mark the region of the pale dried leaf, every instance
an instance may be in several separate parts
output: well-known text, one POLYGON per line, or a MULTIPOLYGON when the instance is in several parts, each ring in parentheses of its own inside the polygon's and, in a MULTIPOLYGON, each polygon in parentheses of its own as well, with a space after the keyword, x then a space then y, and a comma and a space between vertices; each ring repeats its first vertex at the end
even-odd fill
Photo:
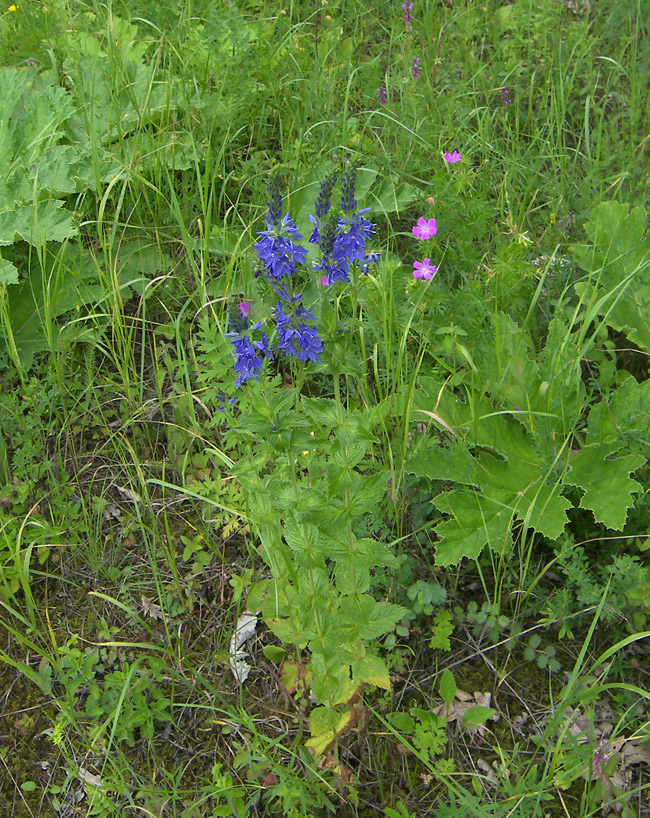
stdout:
POLYGON ((245 660, 246 653, 241 650, 242 646, 254 635, 258 621, 257 616, 248 612, 244 612, 238 619, 235 631, 230 641, 230 664, 231 670, 236 680, 240 683, 245 682, 249 675, 252 668, 245 660))
POLYGON ((142 595, 141 598, 141 602, 143 613, 150 618, 154 620, 162 620, 163 618, 161 607, 142 595))
POLYGON ((131 502, 135 504, 141 504, 142 500, 141 496, 135 491, 127 487, 116 485, 116 487, 123 499, 131 502))

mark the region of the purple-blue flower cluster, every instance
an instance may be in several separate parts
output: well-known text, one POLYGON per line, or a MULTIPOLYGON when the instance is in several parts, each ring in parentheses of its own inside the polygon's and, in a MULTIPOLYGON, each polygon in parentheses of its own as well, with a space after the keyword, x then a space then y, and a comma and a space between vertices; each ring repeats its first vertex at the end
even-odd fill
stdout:
POLYGON ((255 249, 265 268, 266 275, 271 279, 280 280, 286 276, 291 276, 297 267, 305 262, 309 252, 297 242, 304 237, 299 232, 292 218, 287 212, 280 222, 274 223, 267 217, 267 230, 257 233, 263 237, 255 245, 255 249))
POLYGON ((231 322, 232 332, 227 333, 227 337, 231 337, 236 358, 234 369, 237 376, 235 387, 238 388, 253 377, 259 378, 262 371, 264 358, 273 358, 266 332, 262 332, 256 340, 254 334, 262 328, 263 322, 256 323, 249 327, 249 320, 247 315, 242 311, 240 316, 234 316, 231 312, 231 322))
POLYGON ((279 299, 273 314, 276 319, 278 333, 280 340, 275 347, 290 356, 297 356, 299 360, 304 361, 311 360, 318 363, 324 348, 322 341, 315 327, 308 325, 308 321, 315 322, 315 316, 300 304, 300 296, 298 296, 298 306, 293 313, 285 313, 284 308, 294 299, 290 299, 284 303, 279 299))
MULTIPOLYGON (((277 301, 272 313, 275 324, 272 344, 264 331, 260 334, 263 322, 249 326, 250 304, 240 305, 239 314, 231 313, 229 334, 236 358, 234 368, 237 375, 236 387, 261 374, 265 357, 273 359, 273 350, 302 361, 319 362, 325 347, 316 326, 316 315, 303 305, 303 292, 307 276, 306 262, 309 251, 299 243, 303 238, 289 212, 282 215, 283 207, 279 177, 275 176, 268 185, 266 229, 257 233, 261 238, 253 245, 263 267, 258 272, 271 286, 277 301)), ((366 245, 374 231, 374 226, 365 216, 369 209, 358 210, 355 196, 357 165, 352 165, 341 173, 333 172, 327 175, 322 183, 315 206, 315 215, 308 214, 314 226, 309 242, 319 246, 321 259, 314 266, 314 270, 323 272, 328 283, 350 282, 350 273, 355 263, 365 274, 379 258, 379 253, 366 254, 366 245), (340 200, 338 209, 332 212, 332 194, 340 179, 340 200)))

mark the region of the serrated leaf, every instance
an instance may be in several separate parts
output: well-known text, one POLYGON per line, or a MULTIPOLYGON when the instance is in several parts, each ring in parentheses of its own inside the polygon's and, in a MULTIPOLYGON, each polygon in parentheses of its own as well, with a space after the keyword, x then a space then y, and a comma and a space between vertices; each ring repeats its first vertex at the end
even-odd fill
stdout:
POLYGON ((469 485, 478 485, 477 466, 475 459, 470 453, 464 440, 444 446, 434 440, 429 440, 420 447, 415 455, 408 459, 405 466, 407 472, 418 477, 424 477, 434 480, 444 480, 469 485))
POLYGON ((358 685, 363 684, 369 684, 387 690, 391 689, 390 675, 387 667, 384 661, 379 657, 372 654, 366 654, 361 658, 353 662, 351 666, 354 683, 358 685))
POLYGON ((432 649, 437 649, 447 651, 451 651, 450 637, 454 631, 454 627, 452 614, 448 611, 443 609, 437 612, 433 618, 432 633, 429 644, 432 649))
POLYGON ((311 738, 306 741, 304 745, 312 750, 316 756, 322 755, 327 749, 348 726, 352 718, 352 710, 341 712, 324 707, 317 707, 310 713, 310 724, 311 738))
POLYGON ((527 333, 506 314, 498 313, 492 319, 494 338, 486 334, 489 343, 482 345, 477 351, 477 361, 492 397, 509 408, 537 409, 536 398, 539 388, 539 377, 536 364, 533 359, 534 351, 531 340, 527 333))
POLYGON ((77 234, 78 230, 74 222, 72 214, 63 208, 63 202, 59 200, 50 200, 43 202, 38 202, 0 213, 0 245, 9 245, 21 239, 34 246, 40 247, 51 241, 61 242, 77 234))
POLYGON ((588 245, 577 245, 571 248, 581 267, 591 273, 593 281, 577 283, 574 288, 583 302, 603 316, 604 321, 618 331, 624 332, 632 342, 650 352, 650 330, 647 318, 650 307, 650 241, 647 234, 647 215, 644 209, 638 207, 629 212, 629 205, 615 202, 605 202, 595 207, 585 228, 592 243, 588 245))
POLYGON ((395 626, 407 613, 406 609, 401 606, 386 602, 378 602, 371 596, 365 594, 358 597, 348 597, 341 600, 339 611, 340 615, 346 619, 348 623, 345 630, 355 632, 361 639, 370 640, 375 639, 393 630, 395 626))
POLYGON ((17 268, 15 267, 13 263, 3 258, 0 254, 0 286, 5 286, 19 283, 19 276, 17 268))
POLYGON ((591 509, 596 521, 616 530, 622 530, 627 516, 627 511, 633 504, 631 495, 642 491, 643 487, 628 476, 647 462, 642 455, 629 455, 612 459, 607 459, 621 448, 623 442, 617 441, 587 446, 578 454, 572 456, 570 460, 571 471, 564 476, 564 483, 583 489, 584 493, 579 507, 591 509))
POLYGON ((303 396, 301 399, 301 404, 316 428, 336 428, 341 422, 339 406, 334 399, 326 398, 310 398, 303 396))
POLYGON ((436 564, 442 566, 457 565, 464 557, 476 559, 488 543, 497 554, 504 548, 508 540, 512 514, 511 510, 503 505, 489 501, 478 492, 469 492, 462 490, 454 490, 440 494, 432 499, 432 503, 441 511, 450 515, 451 519, 437 525, 435 530, 440 540, 436 544, 436 564))
POLYGON ((589 220, 585 225, 585 230, 591 241, 591 245, 575 245, 571 249, 581 267, 587 271, 598 273, 599 283, 609 289, 614 287, 648 258, 650 247, 644 237, 647 226, 647 216, 644 208, 636 207, 630 213, 629 204, 610 201, 600 203, 591 211, 589 220))
POLYGON ((624 441, 628 449, 633 453, 638 453, 650 458, 650 413, 647 409, 650 405, 650 379, 639 384, 631 374, 618 388, 605 397, 590 409, 587 428, 587 444, 620 441, 624 441))

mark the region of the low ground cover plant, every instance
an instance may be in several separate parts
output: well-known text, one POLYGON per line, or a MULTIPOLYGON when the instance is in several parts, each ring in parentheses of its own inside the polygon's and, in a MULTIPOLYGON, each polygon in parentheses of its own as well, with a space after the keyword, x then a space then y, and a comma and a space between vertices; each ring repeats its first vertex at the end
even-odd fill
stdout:
POLYGON ((232 0, 175 7, 139 0, 134 4, 8 5, 0 34, 0 374, 0 571, 1 807, 6 815, 315 816, 572 816, 649 814, 648 649, 648 535, 650 239, 648 224, 648 14, 638 1, 599 5, 551 0, 484 3, 232 0))

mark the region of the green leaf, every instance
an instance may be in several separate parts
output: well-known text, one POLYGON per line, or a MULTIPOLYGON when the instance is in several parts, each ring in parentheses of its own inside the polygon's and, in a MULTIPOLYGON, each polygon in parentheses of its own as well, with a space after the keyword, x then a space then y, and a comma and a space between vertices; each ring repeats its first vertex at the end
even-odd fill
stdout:
POLYGON ((415 719, 409 714, 401 712, 394 712, 387 714, 387 721, 396 728, 395 729, 403 733, 411 733, 414 731, 416 724, 415 719))
POLYGON ((478 486, 477 462, 471 454, 464 440, 460 440, 448 446, 444 446, 435 440, 428 440, 419 447, 417 453, 408 459, 405 466, 408 473, 433 480, 445 480, 463 484, 478 486))
POLYGON ((387 690, 391 689, 390 675, 387 667, 384 661, 378 656, 371 654, 365 654, 364 656, 353 662, 351 666, 354 684, 369 684, 387 690))
POLYGON ((473 727, 478 726, 484 723, 497 712, 494 708, 476 705, 465 711, 462 724, 465 727, 473 727))
POLYGON ((310 715, 310 724, 311 738, 306 742, 306 746, 312 749, 316 756, 321 755, 328 747, 348 725, 352 716, 352 710, 339 711, 322 706, 314 708, 310 715))
POLYGON ((502 504, 491 502, 477 492, 468 492, 461 490, 451 490, 433 498, 432 503, 441 511, 449 515, 451 519, 437 525, 435 530, 440 540, 436 544, 436 564, 442 566, 456 565, 465 557, 476 560, 487 543, 498 553, 502 551, 508 540, 512 516, 512 512, 502 504))
POLYGON ((578 487, 585 490, 579 507, 591 509, 596 521, 616 530, 623 530, 628 510, 633 504, 631 495, 643 491, 643 487, 628 476, 647 462, 643 455, 630 455, 611 459, 607 459, 620 449, 623 444, 619 441, 586 446, 580 453, 571 457, 570 461, 571 471, 564 476, 564 483, 578 487))
POLYGON ((437 649, 447 651, 451 650, 450 636, 453 635, 454 627, 452 614, 448 611, 443 609, 438 611, 433 618, 432 635, 429 644, 432 649, 437 649))
POLYGON ((592 407, 589 414, 587 432, 587 444, 622 441, 632 453, 639 453, 650 459, 650 414, 648 410, 650 403, 650 379, 639 384, 631 374, 617 388, 592 407))
POLYGON ((13 284, 18 284, 19 280, 19 276, 17 268, 15 267, 13 263, 5 259, 0 254, 0 286, 5 286, 13 284))
POLYGON ((592 244, 587 245, 574 245, 571 249, 579 264, 585 271, 597 273, 599 283, 609 289, 613 288, 618 284, 631 272, 640 267, 650 254, 650 245, 645 238, 647 223, 647 214, 643 208, 637 207, 630 212, 629 204, 610 201, 599 203, 591 212, 589 221, 585 225, 585 230, 592 244))
POLYGON ((266 645, 263 649, 264 656, 270 661, 276 664, 282 662, 286 655, 286 650, 280 646, 274 645, 266 645))
POLYGON ((587 245, 576 245, 571 249, 581 267, 592 274, 591 281, 575 284, 575 290, 589 310, 601 315, 606 323, 618 331, 623 331, 632 342, 650 352, 650 329, 647 318, 650 307, 650 240, 646 232, 647 216, 645 209, 636 208, 630 212, 629 205, 615 202, 603 202, 592 211, 590 221, 584 226, 592 243, 587 245))
POLYGON ((393 630, 395 626, 407 613, 406 609, 401 606, 386 602, 378 602, 369 595, 365 594, 359 597, 342 598, 339 609, 340 615, 348 620, 347 629, 357 633, 360 638, 367 640, 375 639, 393 630))
POLYGON ((506 408, 513 409, 516 405, 522 409, 538 409, 536 398, 538 394, 540 381, 536 363, 532 359, 534 352, 533 345, 527 333, 507 315, 498 312, 492 319, 494 338, 486 333, 485 337, 490 340, 479 348, 476 359, 493 399, 500 401, 506 408))
POLYGON ((440 680, 440 693, 443 699, 448 706, 454 701, 457 691, 457 686, 453 675, 450 670, 445 669, 440 680))
POLYGON ((366 206, 370 206, 374 212, 385 214, 398 213, 417 201, 421 199, 421 192, 407 182, 400 182, 396 176, 391 176, 383 179, 379 185, 372 188, 366 200, 366 206))
POLYGON ((58 200, 49 200, 18 208, 0 213, 0 245, 9 245, 21 239, 37 247, 43 246, 49 241, 61 242, 68 238, 77 234, 78 230, 73 220, 72 214, 63 208, 63 202, 58 200))

